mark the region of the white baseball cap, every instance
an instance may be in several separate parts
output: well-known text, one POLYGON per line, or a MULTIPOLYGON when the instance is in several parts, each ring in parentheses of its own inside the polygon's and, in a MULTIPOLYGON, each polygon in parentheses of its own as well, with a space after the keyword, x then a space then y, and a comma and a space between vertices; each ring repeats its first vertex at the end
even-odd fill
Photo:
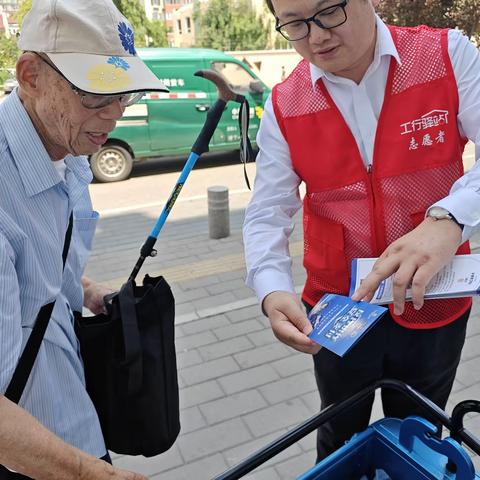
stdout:
POLYGON ((33 0, 31 9, 24 18, 18 43, 19 48, 24 51, 42 52, 48 55, 51 61, 72 84, 85 92, 108 95, 148 91, 168 91, 164 84, 156 77, 137 55, 135 48, 133 28, 128 21, 119 11, 111 0, 33 0))

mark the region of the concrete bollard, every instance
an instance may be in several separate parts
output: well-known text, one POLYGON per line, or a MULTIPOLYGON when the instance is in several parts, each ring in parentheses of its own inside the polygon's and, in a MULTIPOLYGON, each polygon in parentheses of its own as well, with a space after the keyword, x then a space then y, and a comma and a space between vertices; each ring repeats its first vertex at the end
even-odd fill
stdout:
POLYGON ((218 239, 230 236, 229 203, 228 188, 224 186, 212 186, 207 189, 208 195, 208 211, 209 233, 211 239, 218 239))

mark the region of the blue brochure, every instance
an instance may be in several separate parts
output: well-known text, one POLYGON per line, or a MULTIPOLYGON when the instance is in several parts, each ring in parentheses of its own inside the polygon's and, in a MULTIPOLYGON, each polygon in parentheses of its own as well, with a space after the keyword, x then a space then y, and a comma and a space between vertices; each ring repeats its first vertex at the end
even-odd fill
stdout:
POLYGON ((334 294, 325 294, 313 308, 308 317, 312 325, 313 329, 309 336, 312 340, 340 356, 344 356, 379 319, 388 309, 378 305, 374 305, 364 302, 355 302, 348 297, 334 294))

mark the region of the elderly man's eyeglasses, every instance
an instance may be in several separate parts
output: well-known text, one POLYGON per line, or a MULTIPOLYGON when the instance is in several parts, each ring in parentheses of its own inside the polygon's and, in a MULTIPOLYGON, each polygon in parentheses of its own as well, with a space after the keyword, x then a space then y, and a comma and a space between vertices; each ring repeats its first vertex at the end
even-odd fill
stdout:
POLYGON ((348 0, 344 0, 344 1, 321 10, 311 17, 304 19, 290 21, 281 25, 278 25, 278 18, 276 29, 283 37, 290 41, 294 41, 301 40, 309 36, 312 22, 319 27, 323 29, 331 29, 339 26, 345 23, 347 19, 347 15, 345 10, 348 0))
POLYGON ((128 93, 119 95, 108 95, 96 94, 85 92, 74 85, 66 78, 58 68, 37 52, 33 52, 45 63, 61 76, 69 85, 72 90, 79 96, 83 106, 88 109, 99 109, 107 106, 116 101, 119 101, 122 107, 126 107, 135 104, 144 96, 145 92, 128 93))

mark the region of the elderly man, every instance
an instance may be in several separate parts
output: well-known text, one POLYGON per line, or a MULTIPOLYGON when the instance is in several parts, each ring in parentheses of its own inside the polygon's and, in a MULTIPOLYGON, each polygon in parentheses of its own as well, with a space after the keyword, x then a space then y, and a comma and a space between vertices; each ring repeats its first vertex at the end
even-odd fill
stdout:
MULTIPOLYGON (((0 462, 10 468, 27 475, 37 480, 63 480, 67 479, 90 480, 147 480, 143 476, 114 468, 108 463, 85 453, 65 443, 49 431, 25 411, 4 397, 0 395, 0 462)), ((2 471, 0 478, 12 476, 20 479, 25 477, 2 471)))
POLYGON ((136 55, 132 28, 110 0, 35 0, 23 23, 19 44, 22 53, 16 67, 19 86, 0 106, 0 317, 0 390, 6 390, 42 305, 55 301, 53 313, 20 403, 46 427, 68 443, 98 458, 109 460, 96 412, 86 391, 82 363, 74 330, 72 312, 85 306, 97 314, 103 307, 102 299, 107 290, 82 276, 91 245, 98 214, 92 210, 88 189, 92 177, 86 156, 99 149, 127 107, 140 99, 145 91, 163 91, 167 90, 136 55), (62 264, 62 252, 69 220, 73 216, 73 231, 65 269, 62 264))
MULTIPOLYGON (((379 0, 267 0, 268 7, 276 19, 277 31, 286 38, 304 59, 286 80, 275 87, 265 109, 258 138, 257 174, 253 198, 247 210, 244 231, 249 284, 254 288, 278 338, 295 349, 312 354, 322 407, 338 402, 379 379, 392 376, 410 384, 444 408, 454 380, 464 341, 472 299, 423 301, 424 284, 457 252, 469 252, 467 241, 480 222, 480 166, 463 176, 462 151, 468 138, 480 144, 480 57, 476 48, 459 31, 433 29, 423 26, 415 28, 387 27, 374 12, 379 0), (303 181, 307 192, 303 200, 306 282, 301 299, 310 310, 326 292, 348 294, 351 259, 357 257, 376 257, 385 252, 375 271, 355 298, 369 298, 380 278, 396 271, 395 301, 388 314, 343 358, 317 346, 308 336, 312 328, 294 291, 287 240, 293 228, 292 217, 302 206, 298 188, 303 181), (405 288, 413 280, 414 301, 405 304, 405 288)), ((373 397, 349 414, 320 428, 317 446, 318 459, 325 457, 356 432, 368 426, 373 397)), ((414 406, 401 395, 387 390, 381 393, 385 415, 403 417, 416 412, 414 406)))

